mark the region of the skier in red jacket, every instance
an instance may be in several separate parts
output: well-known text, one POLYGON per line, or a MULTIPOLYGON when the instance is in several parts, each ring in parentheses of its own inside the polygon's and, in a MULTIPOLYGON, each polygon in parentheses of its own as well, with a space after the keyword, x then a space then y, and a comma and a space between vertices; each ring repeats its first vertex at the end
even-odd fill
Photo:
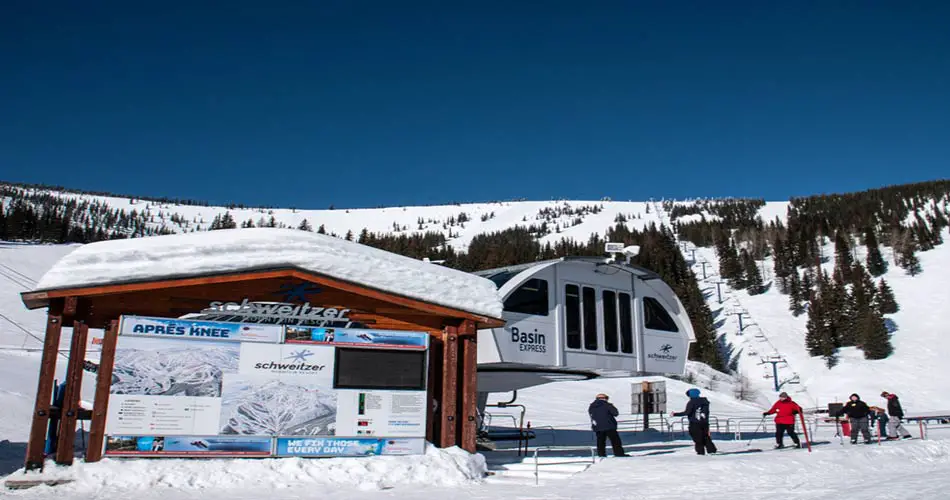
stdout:
POLYGON ((786 431, 797 449, 802 447, 794 428, 795 424, 796 415, 802 412, 802 408, 796 403, 784 392, 779 395, 779 399, 768 411, 763 413, 763 417, 773 414, 777 415, 774 420, 776 429, 775 435, 778 449, 784 448, 783 437, 786 431))

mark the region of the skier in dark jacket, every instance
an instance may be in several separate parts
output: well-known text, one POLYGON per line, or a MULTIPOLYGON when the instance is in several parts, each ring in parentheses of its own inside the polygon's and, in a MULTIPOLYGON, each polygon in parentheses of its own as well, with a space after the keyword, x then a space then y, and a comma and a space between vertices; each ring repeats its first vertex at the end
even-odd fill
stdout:
POLYGON ((860 400, 859 394, 852 394, 849 398, 849 400, 835 416, 847 415, 851 424, 851 443, 856 445, 859 430, 864 438, 866 444, 872 444, 869 428, 869 423, 868 416, 870 410, 867 404, 860 400))
POLYGON ((615 406, 608 402, 609 398, 606 394, 601 393, 597 395, 595 400, 589 405, 589 415, 591 419, 592 429, 596 435, 596 439, 598 456, 602 457, 606 457, 606 442, 609 437, 613 450, 614 457, 621 457, 626 456, 617 429, 617 422, 615 417, 620 413, 615 406))
POLYGON ((908 439, 912 438, 911 434, 902 424, 902 420, 904 416, 903 410, 897 395, 883 391, 880 396, 887 400, 887 412, 891 418, 888 421, 887 430, 888 440, 894 440, 899 439, 898 432, 903 439, 908 439))
POLYGON ((717 449, 712 441, 709 431, 709 403, 706 398, 700 397, 700 393, 699 389, 694 388, 685 392, 690 399, 684 411, 671 413, 671 416, 687 416, 689 423, 689 433, 694 442, 696 454, 703 455, 707 453, 716 453, 717 449))

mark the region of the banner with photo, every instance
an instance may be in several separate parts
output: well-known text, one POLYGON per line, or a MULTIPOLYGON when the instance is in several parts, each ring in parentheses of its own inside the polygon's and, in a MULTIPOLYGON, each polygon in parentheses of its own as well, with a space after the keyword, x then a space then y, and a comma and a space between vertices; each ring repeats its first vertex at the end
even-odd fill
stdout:
POLYGON ((358 438, 277 438, 276 455, 282 457, 338 457, 424 454, 425 442, 424 438, 396 439, 358 438))
POLYGON ((105 455, 121 457, 161 456, 176 457, 209 456, 226 456, 267 457, 272 455, 273 439, 268 437, 176 436, 109 436, 106 442, 105 455))
POLYGON ((360 329, 297 326, 286 326, 285 338, 287 343, 310 343, 365 347, 378 347, 408 349, 424 349, 428 348, 429 335, 424 332, 360 329))

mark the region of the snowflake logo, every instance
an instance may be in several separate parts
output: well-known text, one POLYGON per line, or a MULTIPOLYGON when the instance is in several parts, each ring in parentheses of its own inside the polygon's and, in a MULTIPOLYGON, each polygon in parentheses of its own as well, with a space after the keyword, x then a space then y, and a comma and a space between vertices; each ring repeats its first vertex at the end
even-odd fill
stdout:
POLYGON ((306 362, 308 357, 312 356, 314 353, 309 350, 302 350, 291 353, 292 354, 284 359, 290 359, 296 361, 302 362, 306 362))
POLYGON ((322 290, 318 287, 309 283, 302 283, 300 284, 287 284, 281 285, 278 293, 282 295, 284 302, 292 303, 295 302, 308 302, 308 296, 312 294, 320 293, 322 290))
POLYGON ((665 354, 666 354, 670 353, 673 348, 674 347, 670 344, 665 344, 659 349, 665 354))

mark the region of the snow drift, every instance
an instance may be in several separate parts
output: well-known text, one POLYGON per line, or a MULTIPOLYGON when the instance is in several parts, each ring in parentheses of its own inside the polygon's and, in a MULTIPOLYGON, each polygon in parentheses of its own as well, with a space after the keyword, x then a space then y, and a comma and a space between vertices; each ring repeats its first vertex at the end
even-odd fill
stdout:
MULTIPOLYGON (((250 460, 232 459, 215 459, 196 461, 184 459, 145 460, 141 459, 106 459, 97 463, 78 462, 71 467, 61 467, 49 462, 43 473, 14 472, 8 478, 25 479, 73 479, 65 488, 74 496, 98 496, 108 491, 122 491, 124 495, 134 496, 136 491, 175 490, 240 490, 250 488, 279 489, 293 487, 335 486, 374 490, 403 485, 454 486, 481 481, 487 470, 483 456, 470 454, 458 448, 439 449, 427 444, 425 455, 414 456, 388 456, 324 459, 319 460, 295 458, 250 460)), ((42 495, 46 487, 25 491, 24 495, 42 495)))

